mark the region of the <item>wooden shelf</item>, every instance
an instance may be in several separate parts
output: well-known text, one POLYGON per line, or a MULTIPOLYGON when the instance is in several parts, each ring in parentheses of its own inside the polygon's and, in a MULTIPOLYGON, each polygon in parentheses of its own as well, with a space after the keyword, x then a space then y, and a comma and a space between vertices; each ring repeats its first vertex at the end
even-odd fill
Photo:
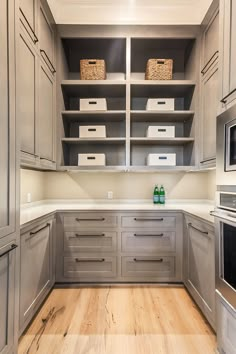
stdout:
POLYGON ((126 138, 63 138, 60 140, 64 143, 69 144, 90 144, 88 145, 95 144, 125 144, 126 140, 126 138))
POLYGON ((123 172, 127 170, 126 166, 61 166, 57 169, 61 171, 80 172, 119 172, 123 172))
POLYGON ((78 111, 74 110, 76 111, 62 111, 62 116, 65 121, 86 122, 91 122, 91 120, 103 122, 108 121, 121 121, 125 120, 126 116, 126 111, 90 111, 86 112, 82 111, 78 111))
POLYGON ((195 82, 191 80, 170 80, 166 81, 162 80, 163 81, 149 80, 131 80, 131 97, 143 97, 154 98, 158 97, 171 98, 184 97, 193 93, 195 86, 195 82))
POLYGON ((147 145, 170 145, 175 146, 179 145, 183 145, 187 144, 192 143, 194 142, 194 138, 171 138, 141 138, 137 138, 133 137, 129 139, 132 144, 147 145))
POLYGON ((70 97, 89 98, 95 98, 118 97, 125 97, 126 93, 126 86, 125 82, 123 83, 117 81, 97 80, 68 80, 63 80, 61 84, 62 90, 64 94, 70 97))
POLYGON ((132 110, 134 111, 131 111, 131 120, 134 121, 139 121, 144 122, 148 121, 161 122, 183 122, 188 121, 188 120, 193 118, 195 112, 193 111, 141 111, 135 110, 137 111, 132 110))
POLYGON ((195 166, 131 166, 127 168, 129 172, 173 172, 180 171, 178 172, 184 171, 186 172, 195 170, 195 166))

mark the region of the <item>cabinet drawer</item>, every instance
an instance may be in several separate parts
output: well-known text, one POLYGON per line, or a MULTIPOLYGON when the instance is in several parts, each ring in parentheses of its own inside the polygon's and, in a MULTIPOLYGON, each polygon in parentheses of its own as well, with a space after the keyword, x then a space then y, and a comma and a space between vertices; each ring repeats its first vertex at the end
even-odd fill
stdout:
POLYGON ((176 218, 173 216, 161 216, 155 215, 151 216, 143 215, 134 216, 123 216, 122 219, 122 227, 131 227, 136 228, 134 227, 145 228, 155 228, 153 229, 162 228, 175 228, 176 224, 176 218))
POLYGON ((64 232, 64 251, 79 252, 113 252, 116 250, 116 246, 117 232, 105 232, 89 231, 85 231, 75 232, 64 232))
POLYGON ((116 261, 116 257, 84 257, 86 256, 80 257, 64 257, 64 278, 91 278, 96 279, 96 281, 102 280, 104 278, 116 277, 116 267, 117 269, 116 261))
POLYGON ((155 253, 159 251, 174 252, 176 247, 175 246, 176 235, 174 231, 159 231, 152 230, 148 232, 139 230, 139 231, 126 232, 122 232, 122 252, 133 252, 134 250, 138 252, 142 252, 155 253))
POLYGON ((173 278, 175 275, 175 257, 161 257, 163 256, 155 257, 149 257, 136 256, 132 257, 122 257, 122 277, 142 277, 146 278, 148 277, 157 278, 156 280, 164 278, 173 278))
POLYGON ((95 228, 102 227, 100 228, 107 227, 115 227, 117 224, 117 217, 114 215, 108 215, 104 213, 98 214, 100 213, 79 213, 73 216, 64 216, 64 229, 70 231, 77 230, 81 228, 95 228))

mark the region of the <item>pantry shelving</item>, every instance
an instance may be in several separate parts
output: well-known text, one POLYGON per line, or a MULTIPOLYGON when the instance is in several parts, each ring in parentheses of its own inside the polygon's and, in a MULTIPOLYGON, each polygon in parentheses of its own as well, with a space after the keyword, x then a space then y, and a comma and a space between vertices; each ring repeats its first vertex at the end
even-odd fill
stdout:
POLYGON ((159 38, 152 34, 142 38, 136 37, 131 27, 129 34, 120 33, 120 38, 115 32, 114 36, 104 28, 104 34, 100 37, 93 30, 90 37, 80 37, 72 31, 71 38, 64 36, 60 38, 64 60, 61 64, 61 73, 60 92, 61 105, 58 111, 60 117, 61 139, 59 146, 60 156, 58 163, 61 170, 86 171, 96 170, 101 171, 150 171, 193 170, 196 164, 196 146, 197 132, 195 126, 197 114, 197 105, 196 94, 198 87, 196 60, 198 39, 196 34, 189 35, 187 27, 185 35, 173 32, 159 38), (147 59, 154 58, 170 58, 174 59, 173 79, 168 81, 152 80, 145 80, 145 71, 147 59), (104 59, 106 63, 107 75, 106 80, 80 80, 79 59, 104 59), (104 153, 106 157, 106 167, 78 167, 78 153, 104 153), (176 153, 176 166, 147 166, 147 158, 149 153, 176 153), (173 111, 147 111, 146 107, 148 98, 174 98, 175 106, 173 111), (106 98, 107 104, 107 111, 80 111, 80 98, 106 98), (80 138, 79 133, 79 126, 106 125, 106 138, 80 138), (175 137, 157 138, 147 138, 147 130, 148 126, 174 126, 175 137))

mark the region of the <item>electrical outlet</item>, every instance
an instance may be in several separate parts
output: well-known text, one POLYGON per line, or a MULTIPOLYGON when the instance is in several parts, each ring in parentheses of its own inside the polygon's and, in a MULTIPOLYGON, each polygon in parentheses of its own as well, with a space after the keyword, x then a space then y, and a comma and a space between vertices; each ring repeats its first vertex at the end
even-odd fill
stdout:
POLYGON ((27 203, 31 203, 32 199, 32 196, 30 192, 28 192, 27 195, 27 203))
POLYGON ((107 198, 109 199, 113 199, 113 191, 108 191, 107 194, 107 198))

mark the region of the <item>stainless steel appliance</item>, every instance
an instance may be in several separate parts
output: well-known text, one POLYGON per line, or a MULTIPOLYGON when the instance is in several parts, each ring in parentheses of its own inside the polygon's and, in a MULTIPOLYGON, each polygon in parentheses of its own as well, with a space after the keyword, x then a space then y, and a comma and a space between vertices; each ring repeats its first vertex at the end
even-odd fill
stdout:
POLYGON ((236 192, 236 179, 236 105, 231 108, 217 117, 217 185, 224 186, 233 186, 236 192))
POLYGON ((236 193, 226 192, 217 192, 217 209, 211 214, 215 216, 216 234, 216 289, 231 306, 236 310, 236 193))

